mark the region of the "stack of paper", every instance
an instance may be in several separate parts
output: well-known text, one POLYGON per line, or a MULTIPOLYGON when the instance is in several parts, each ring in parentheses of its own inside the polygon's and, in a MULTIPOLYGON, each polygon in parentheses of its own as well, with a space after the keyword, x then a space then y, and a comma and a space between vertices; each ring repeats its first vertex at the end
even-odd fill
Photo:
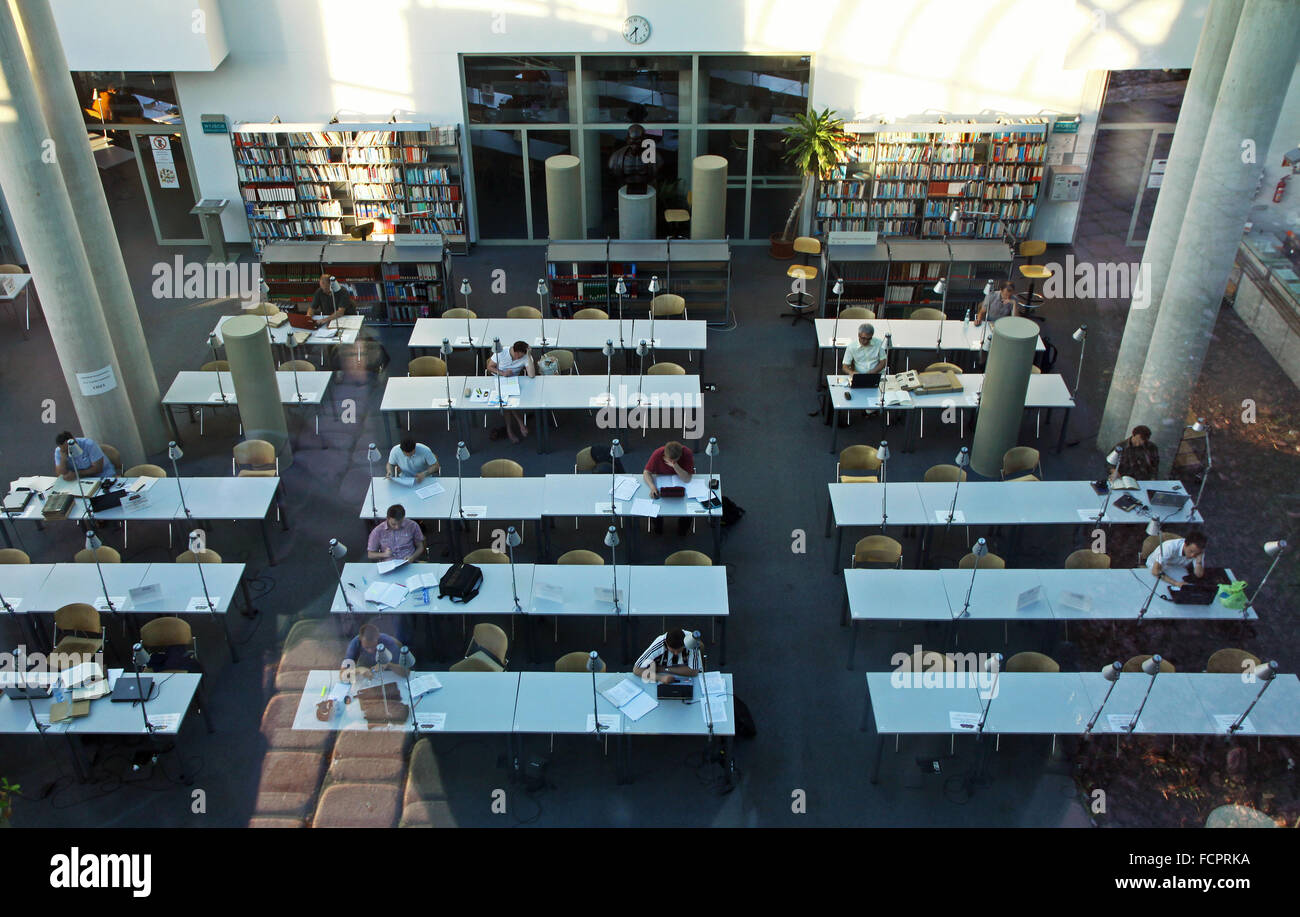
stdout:
POLYGON ((384 575, 409 562, 411 558, 407 557, 405 558, 398 558, 381 561, 377 563, 376 567, 379 575, 384 575))
POLYGON ((614 495, 617 500, 625 501, 633 498, 640 486, 640 478, 628 475, 617 477, 614 489, 614 495))
POLYGON ((660 503, 651 499, 640 498, 632 500, 630 511, 630 515, 649 517, 653 518, 658 516, 660 511, 660 503))
POLYGON ((909 392, 900 390, 885 392, 884 403, 885 407, 894 406, 909 406, 913 403, 909 392))
POLYGON ((416 495, 422 499, 427 499, 433 496, 444 493, 446 489, 437 481, 435 480, 421 487, 415 491, 416 495))
POLYGON ((409 592, 413 592, 419 589, 424 588, 437 589, 439 585, 440 576, 432 573, 424 573, 410 576, 406 581, 406 586, 409 592))
POLYGON ((725 682, 720 672, 708 672, 701 676, 697 676, 695 680, 695 696, 700 701, 701 711, 706 724, 711 721, 715 724, 727 721, 726 696, 725 682), (707 706, 704 700, 707 694, 707 706))
POLYGON ((658 706, 658 701, 639 686, 635 680, 622 676, 613 676, 605 681, 598 691, 629 720, 636 721, 658 706))
POLYGON ((405 600, 407 593, 407 588, 401 584, 376 582, 371 584, 364 594, 365 601, 383 606, 395 607, 399 605, 405 600))

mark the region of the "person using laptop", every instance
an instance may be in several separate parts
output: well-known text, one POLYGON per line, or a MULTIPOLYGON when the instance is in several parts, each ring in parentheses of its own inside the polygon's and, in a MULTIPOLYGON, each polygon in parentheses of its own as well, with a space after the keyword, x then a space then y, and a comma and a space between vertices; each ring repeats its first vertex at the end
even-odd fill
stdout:
POLYGON ((79 477, 115 477, 117 470, 94 439, 87 437, 77 437, 67 430, 57 434, 54 461, 56 474, 68 481, 73 481, 79 477), (81 452, 79 456, 71 454, 74 441, 80 448, 81 452))
POLYGON ((374 528, 369 537, 367 547, 369 559, 374 561, 393 560, 401 560, 419 556, 424 552, 425 546, 423 532, 415 521, 407 519, 404 508, 401 504, 394 504, 388 508, 385 520, 374 528))
MULTIPOLYGON (((487 374, 505 377, 524 376, 535 377, 537 372, 536 363, 530 352, 530 346, 525 341, 516 341, 510 348, 507 356, 499 360, 495 355, 487 362, 487 374)), ((521 437, 527 437, 528 433, 524 413, 516 411, 505 411, 506 431, 512 443, 518 443, 521 437), (517 423, 520 433, 519 438, 514 434, 514 427, 517 423)))
MULTIPOLYGON (((681 443, 676 441, 670 441, 651 454, 643 470, 643 478, 652 498, 657 499, 661 496, 656 480, 657 476, 675 475, 677 480, 683 484, 690 483, 695 471, 695 465, 692 451, 681 443)), ((678 520, 678 535, 685 535, 690 529, 690 518, 683 516, 678 520)), ((656 534, 662 534, 663 528, 662 518, 657 516, 652 519, 652 531, 656 534)))
POLYGON ((1155 479, 1158 474, 1159 460, 1158 448, 1151 440, 1151 430, 1146 425, 1139 425, 1134 427, 1129 438, 1116 444, 1108 455, 1109 479, 1113 483, 1117 478, 1127 476, 1139 481, 1147 481, 1155 479), (1110 457, 1118 455, 1118 464, 1110 464, 1110 457))
POLYGON ((421 483, 427 476, 440 474, 440 465, 436 456, 428 446, 418 442, 412 437, 407 437, 391 449, 387 461, 386 478, 405 476, 413 478, 416 484, 421 483))
POLYGON ((685 632, 679 628, 670 630, 656 638, 639 657, 633 668, 634 675, 647 680, 651 678, 661 684, 670 683, 678 678, 689 678, 699 675, 702 670, 700 655, 703 645, 702 640, 694 650, 688 650, 685 644, 685 632))
POLYGON ((1185 578, 1190 574, 1198 578, 1203 577, 1205 572, 1204 563, 1207 538, 1202 532, 1193 530, 1183 537, 1166 541, 1153 550, 1147 560, 1148 569, 1152 575, 1172 586, 1179 587, 1187 584, 1185 578))
POLYGON ((360 629, 358 635, 350 640, 340 667, 341 677, 347 678, 350 670, 353 678, 367 678, 376 667, 376 653, 378 646, 382 644, 392 655, 394 661, 386 664, 380 669, 391 671, 401 677, 405 677, 408 670, 397 662, 403 644, 396 637, 380 631, 378 627, 371 623, 366 623, 360 629))
POLYGON ((332 282, 335 278, 328 274, 321 274, 319 280, 319 288, 315 291, 307 313, 308 317, 321 324, 326 324, 345 315, 357 315, 356 306, 347 287, 341 287, 337 293, 331 291, 332 282))
POLYGON ((841 367, 843 374, 848 375, 859 373, 879 373, 885 370, 886 354, 883 341, 876 339, 874 327, 868 323, 863 323, 858 330, 857 343, 847 345, 844 350, 841 367))

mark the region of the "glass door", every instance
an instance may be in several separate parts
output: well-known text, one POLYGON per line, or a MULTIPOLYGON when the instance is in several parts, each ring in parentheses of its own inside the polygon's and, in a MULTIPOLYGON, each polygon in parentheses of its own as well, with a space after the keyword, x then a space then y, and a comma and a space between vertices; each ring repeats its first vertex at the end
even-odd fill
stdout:
POLYGON ((204 244, 200 218, 190 213, 197 199, 183 134, 179 132, 132 129, 137 161, 158 243, 164 245, 204 244))

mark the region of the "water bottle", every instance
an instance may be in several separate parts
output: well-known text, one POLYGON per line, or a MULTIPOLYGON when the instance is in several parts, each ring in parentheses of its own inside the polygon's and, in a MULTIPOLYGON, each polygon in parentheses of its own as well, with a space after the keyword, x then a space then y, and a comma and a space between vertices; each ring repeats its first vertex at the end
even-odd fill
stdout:
POLYGON ((421 600, 422 604, 428 605, 430 600, 429 599, 429 587, 426 586, 421 588, 421 600))
POLYGON ((52 695, 55 704, 61 704, 65 702, 66 698, 64 690, 60 679, 56 677, 53 682, 52 687, 52 695))
POLYGON ((964 332, 968 331, 971 316, 969 306, 965 312, 963 319, 962 327, 964 332))

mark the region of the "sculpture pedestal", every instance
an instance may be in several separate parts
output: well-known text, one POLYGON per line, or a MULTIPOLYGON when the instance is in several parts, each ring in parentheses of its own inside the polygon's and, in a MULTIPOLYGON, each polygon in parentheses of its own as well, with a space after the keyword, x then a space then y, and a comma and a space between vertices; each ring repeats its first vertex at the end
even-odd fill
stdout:
POLYGON ((619 221, 619 239, 630 240, 646 240, 656 238, 657 193, 653 186, 648 186, 645 194, 629 194, 626 184, 618 190, 619 221))

